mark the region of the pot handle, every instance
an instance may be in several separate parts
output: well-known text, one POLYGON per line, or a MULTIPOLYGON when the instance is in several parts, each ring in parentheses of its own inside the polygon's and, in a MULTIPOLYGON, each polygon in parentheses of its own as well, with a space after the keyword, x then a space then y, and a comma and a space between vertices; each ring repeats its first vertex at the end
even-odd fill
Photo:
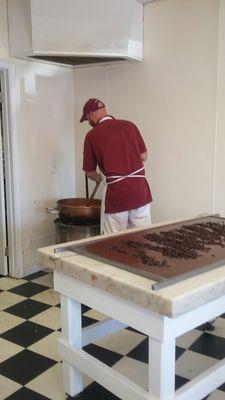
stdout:
POLYGON ((90 206, 90 204, 92 201, 96 193, 101 182, 102 181, 98 181, 96 184, 96 185, 89 199, 87 206, 90 206))
POLYGON ((59 211, 58 210, 55 206, 55 208, 53 207, 47 207, 46 210, 47 213, 50 214, 58 214, 59 211))

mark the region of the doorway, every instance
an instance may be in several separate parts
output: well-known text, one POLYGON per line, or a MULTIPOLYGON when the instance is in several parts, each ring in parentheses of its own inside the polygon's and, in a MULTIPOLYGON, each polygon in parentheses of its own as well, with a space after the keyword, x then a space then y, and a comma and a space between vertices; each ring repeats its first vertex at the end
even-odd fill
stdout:
POLYGON ((6 85, 5 78, 6 80, 6 75, 3 70, 0 70, 0 275, 7 275, 9 274, 8 239, 8 229, 7 206, 7 202, 6 163, 6 128, 5 130, 6 124, 7 110, 5 109, 6 105, 6 101, 5 97, 6 95, 5 91, 6 85))
POLYGON ((11 63, 0 61, 0 274, 19 278, 23 276, 22 263, 22 248, 21 225, 20 187, 20 180, 17 137, 16 116, 16 103, 17 99, 15 65, 11 63))

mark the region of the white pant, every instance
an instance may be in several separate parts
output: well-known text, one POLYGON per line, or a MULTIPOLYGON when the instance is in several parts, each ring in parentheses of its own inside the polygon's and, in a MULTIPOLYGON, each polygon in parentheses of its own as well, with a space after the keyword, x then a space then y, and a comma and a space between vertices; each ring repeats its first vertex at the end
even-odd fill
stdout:
POLYGON ((109 233, 115 233, 124 230, 139 227, 145 227, 151 224, 150 204, 148 204, 143 206, 136 209, 131 210, 122 212, 109 214, 110 213, 104 213, 104 219, 103 230, 104 234, 109 233))

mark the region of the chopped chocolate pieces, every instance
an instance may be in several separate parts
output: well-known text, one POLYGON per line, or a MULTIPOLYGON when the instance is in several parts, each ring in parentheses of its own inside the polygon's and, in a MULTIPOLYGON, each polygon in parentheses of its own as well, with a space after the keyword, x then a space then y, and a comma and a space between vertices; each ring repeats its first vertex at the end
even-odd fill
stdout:
MULTIPOLYGON (((211 222, 200 223, 186 224, 174 229, 156 232, 151 232, 143 234, 140 240, 123 240, 117 245, 113 245, 108 249, 132 256, 137 258, 144 264, 157 267, 169 267, 168 263, 166 259, 161 260, 154 256, 152 252, 160 253, 163 257, 188 260, 189 259, 196 259, 202 256, 204 252, 208 252, 211 250, 211 246, 216 245, 221 247, 225 247, 225 223, 211 222)), ((213 253, 211 257, 216 257, 213 253)))
POLYGON ((147 242, 147 244, 142 242, 129 240, 130 241, 123 241, 118 245, 113 245, 108 248, 111 250, 116 251, 123 254, 129 254, 134 257, 138 258, 143 264, 146 264, 152 266, 163 267, 168 266, 166 262, 166 260, 161 261, 157 260, 154 256, 150 256, 144 251, 155 246, 150 246, 147 242), (131 252, 130 249, 135 250, 131 252))
POLYGON ((164 267, 169 267, 169 265, 167 265, 166 260, 160 261, 158 260, 154 257, 148 255, 144 252, 142 251, 140 251, 136 253, 133 253, 133 256, 138 258, 143 264, 146 264, 151 266, 164 267))
POLYGON ((110 246, 109 249, 112 250, 119 252, 119 253, 128 254, 128 251, 124 248, 119 246, 113 245, 114 246, 110 246))
POLYGON ((179 228, 168 231, 161 231, 158 233, 146 233, 143 238, 151 242, 157 243, 159 246, 155 246, 154 250, 160 252, 165 256, 174 258, 195 259, 201 256, 201 252, 208 252, 211 245, 218 245, 224 248, 225 244, 225 225, 214 222, 209 222, 205 223, 197 223, 189 225, 183 225, 179 228))

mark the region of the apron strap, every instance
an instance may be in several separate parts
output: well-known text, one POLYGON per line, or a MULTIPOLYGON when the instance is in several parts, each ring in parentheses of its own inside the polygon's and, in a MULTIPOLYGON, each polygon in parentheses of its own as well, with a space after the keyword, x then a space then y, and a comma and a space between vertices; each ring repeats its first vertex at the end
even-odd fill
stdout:
POLYGON ((106 183, 109 185, 115 183, 127 178, 145 178, 145 176, 137 173, 145 169, 144 168, 144 167, 141 168, 127 175, 117 175, 106 177, 106 179, 113 179, 113 181, 109 182, 106 183))

